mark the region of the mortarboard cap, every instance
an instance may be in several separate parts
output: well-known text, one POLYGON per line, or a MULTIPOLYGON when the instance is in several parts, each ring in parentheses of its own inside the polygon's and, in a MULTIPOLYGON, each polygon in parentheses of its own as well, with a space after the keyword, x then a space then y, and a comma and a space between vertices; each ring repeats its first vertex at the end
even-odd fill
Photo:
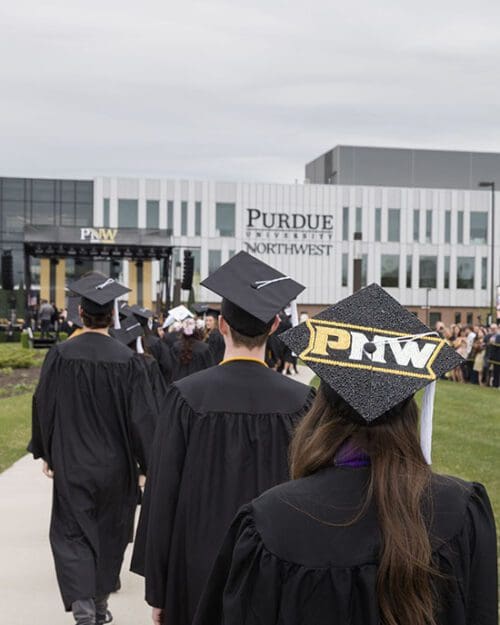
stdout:
POLYGON ((67 321, 80 328, 84 326, 83 325, 79 312, 79 307, 81 298, 78 296, 68 296, 67 315, 67 321))
POLYGON ((110 330, 110 334, 116 339, 122 343, 122 344, 129 345, 138 338, 144 336, 144 331, 139 321, 132 316, 125 318, 121 324, 121 328, 110 330))
POLYGON ((364 422, 371 423, 448 371, 460 365, 463 359, 434 332, 422 323, 377 284, 372 284, 279 336, 320 378, 328 397, 328 388, 334 391, 361 416, 364 422))
POLYGON ((80 279, 69 286, 70 290, 81 297, 81 306, 90 314, 102 314, 112 310, 115 299, 131 290, 113 279, 97 274, 91 274, 80 279))
POLYGON ((169 316, 173 317, 177 321, 182 321, 190 317, 191 317, 192 319, 193 315, 184 305, 180 305, 168 311, 169 316))
POLYGON ((235 330, 247 336, 255 336, 265 333, 276 314, 299 295, 306 287, 247 253, 241 251, 203 281, 201 285, 222 297, 221 314, 235 330))
POLYGON ((149 309, 140 306, 136 304, 128 307, 129 310, 135 317, 146 320, 153 317, 154 313, 149 309))
POLYGON ((207 304, 197 303, 196 303, 192 305, 192 310, 198 315, 202 315, 206 313, 209 308, 207 304))
POLYGON ((142 326, 146 326, 151 323, 154 316, 153 311, 144 307, 140 306, 136 304, 135 305, 129 306, 128 309, 131 315, 133 315, 136 320, 140 322, 142 326))
POLYGON ((205 317, 212 317, 216 319, 218 319, 221 313, 220 310, 219 310, 212 308, 207 308, 207 309, 204 314, 205 317))

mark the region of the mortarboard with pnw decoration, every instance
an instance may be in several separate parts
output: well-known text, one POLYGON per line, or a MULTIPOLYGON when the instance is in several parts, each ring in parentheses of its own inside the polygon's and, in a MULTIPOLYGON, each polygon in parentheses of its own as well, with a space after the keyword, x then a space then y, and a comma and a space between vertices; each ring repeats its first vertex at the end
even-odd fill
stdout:
POLYGON ((427 387, 422 404, 421 436, 422 448, 426 459, 430 464, 430 443, 435 382, 448 371, 460 365, 464 360, 439 335, 428 327, 377 284, 372 284, 332 306, 294 328, 279 335, 280 339, 297 354, 299 358, 317 374, 322 383, 340 395, 358 414, 367 424, 371 424, 398 404, 411 397, 420 389, 427 387))

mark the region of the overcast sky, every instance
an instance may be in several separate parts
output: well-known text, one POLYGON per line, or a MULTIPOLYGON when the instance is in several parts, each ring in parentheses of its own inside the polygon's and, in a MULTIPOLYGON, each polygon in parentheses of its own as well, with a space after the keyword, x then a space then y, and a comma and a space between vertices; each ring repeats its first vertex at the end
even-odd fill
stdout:
POLYGON ((17 0, 0 4, 0 175, 79 177, 105 175, 150 175, 207 179, 291 182, 304 179, 304 164, 337 144, 372 145, 500 151, 500 5, 499 1, 423 0, 416 2, 357 0, 338 2, 331 0, 200 1, 60 0, 17 0))

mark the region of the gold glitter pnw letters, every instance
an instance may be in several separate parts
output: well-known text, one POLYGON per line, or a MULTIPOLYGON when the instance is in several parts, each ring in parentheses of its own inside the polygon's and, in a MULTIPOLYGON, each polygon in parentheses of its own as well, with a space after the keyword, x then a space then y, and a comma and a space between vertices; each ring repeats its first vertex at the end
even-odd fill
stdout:
POLYGON ((391 374, 432 380, 436 378, 432 366, 444 342, 438 337, 417 335, 411 337, 404 333, 337 322, 310 318, 307 323, 310 334, 308 347, 299 355, 303 360, 327 365, 384 372, 391 374), (371 343, 371 350, 366 349, 371 343))

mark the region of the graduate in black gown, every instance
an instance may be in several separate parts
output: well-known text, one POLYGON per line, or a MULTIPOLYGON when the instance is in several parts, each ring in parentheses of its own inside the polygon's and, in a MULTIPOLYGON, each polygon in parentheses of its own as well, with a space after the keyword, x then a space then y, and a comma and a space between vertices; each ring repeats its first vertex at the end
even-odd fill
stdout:
POLYGON ((54 480, 50 538, 59 586, 65 609, 72 612, 78 624, 92 625, 107 622, 107 597, 116 587, 124 553, 131 531, 131 522, 138 498, 138 468, 146 474, 157 415, 148 372, 143 359, 108 335, 108 328, 113 316, 113 303, 116 297, 129 290, 104 276, 93 274, 71 285, 73 291, 82 296, 80 313, 85 327, 81 335, 53 347, 47 354, 33 401, 32 439, 29 448, 35 458, 43 458, 45 473, 54 480))
POLYGON ((224 339, 218 327, 218 320, 221 312, 211 308, 208 308, 204 314, 205 326, 205 340, 209 347, 212 353, 214 361, 214 364, 218 364, 224 359, 225 347, 224 339))
POLYGON ((124 310, 129 314, 132 314, 136 320, 140 323, 143 330, 142 342, 147 353, 151 355, 156 360, 166 383, 172 382, 172 359, 169 345, 153 332, 152 325, 154 314, 151 310, 137 305, 133 305, 124 310))
POLYGON ((373 284, 281 336, 288 346, 319 375, 322 384, 312 409, 299 426, 292 445, 291 460, 294 480, 270 490, 240 510, 226 537, 201 600, 193 625, 497 625, 497 576, 495 522, 484 486, 432 472, 430 465, 434 381, 463 360, 440 338, 378 286, 373 284), (419 444, 418 409, 412 395, 424 385, 419 444))
MULTIPOLYGON (((111 336, 127 346, 142 357, 147 368, 151 384, 152 392, 152 398, 156 405, 159 411, 163 404, 167 388, 167 383, 157 360, 150 352, 145 340, 144 328, 142 324, 137 321, 135 316, 131 313, 121 321, 120 329, 110 329, 111 336)), ((124 312, 123 307, 121 312, 124 312)))
POLYGON ((187 377, 171 386, 157 428, 153 453, 136 539, 132 570, 146 576, 146 600, 153 607, 154 622, 172 625, 189 625, 193 618, 200 595, 226 530, 239 507, 268 488, 288 479, 287 454, 292 431, 311 405, 315 391, 269 369, 263 361, 266 338, 280 323, 275 314, 305 288, 242 251, 202 283, 223 297, 220 328, 226 342, 226 359, 219 365, 187 377))
POLYGON ((190 317, 182 321, 182 328, 180 332, 180 338, 172 345, 170 349, 172 365, 171 366, 171 381, 176 381, 197 372, 215 365, 212 352, 207 344, 203 342, 201 332, 196 327, 196 323, 194 319, 190 317))

